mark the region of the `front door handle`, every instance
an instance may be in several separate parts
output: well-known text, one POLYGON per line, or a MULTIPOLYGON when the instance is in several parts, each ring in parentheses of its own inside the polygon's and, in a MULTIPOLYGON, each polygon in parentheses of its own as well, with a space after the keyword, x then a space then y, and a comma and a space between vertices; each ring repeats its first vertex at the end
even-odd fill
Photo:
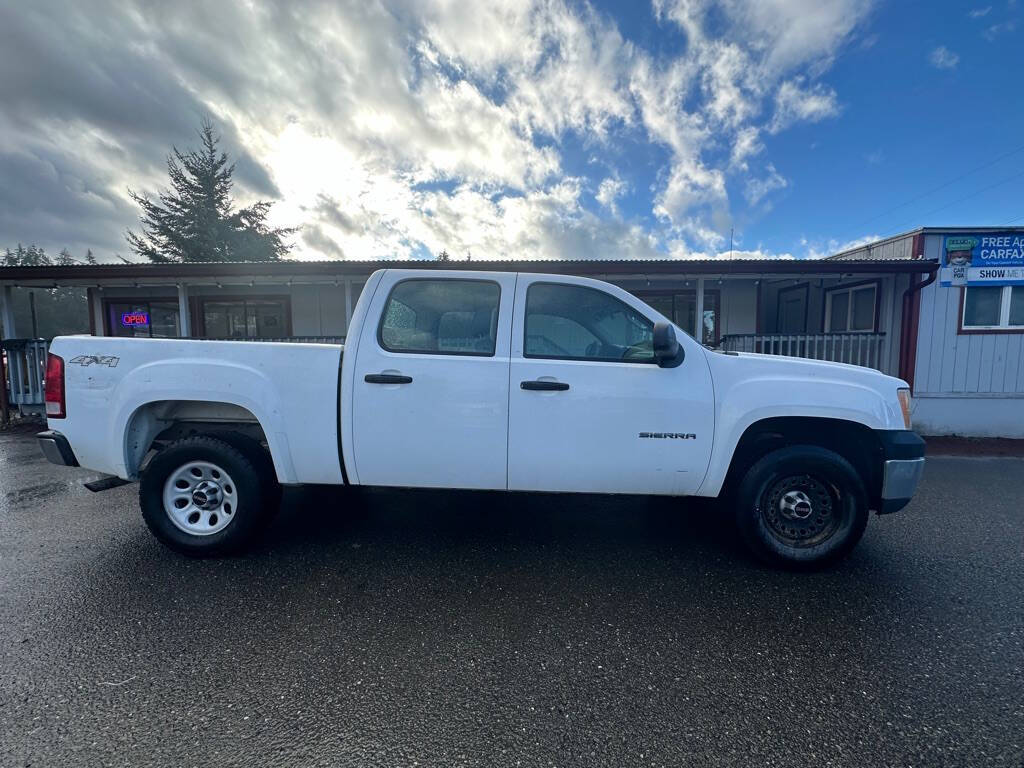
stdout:
POLYGON ((545 380, 534 380, 530 381, 522 381, 520 386, 522 390, 541 391, 562 391, 569 390, 570 387, 568 383, 545 380))
POLYGON ((412 382, 412 377, 404 375, 390 374, 367 374, 364 378, 364 382, 375 384, 407 384, 412 382))

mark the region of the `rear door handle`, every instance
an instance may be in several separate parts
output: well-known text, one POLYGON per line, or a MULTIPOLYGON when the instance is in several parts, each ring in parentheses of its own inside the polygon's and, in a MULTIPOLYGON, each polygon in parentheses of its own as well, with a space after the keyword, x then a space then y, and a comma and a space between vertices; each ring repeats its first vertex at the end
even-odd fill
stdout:
POLYGON ((534 380, 530 381, 522 381, 520 385, 522 390, 541 391, 562 391, 569 390, 570 387, 568 383, 545 380, 534 380))
POLYGON ((375 384, 407 384, 413 381, 412 377, 404 375, 390 374, 367 374, 364 378, 364 382, 375 384))

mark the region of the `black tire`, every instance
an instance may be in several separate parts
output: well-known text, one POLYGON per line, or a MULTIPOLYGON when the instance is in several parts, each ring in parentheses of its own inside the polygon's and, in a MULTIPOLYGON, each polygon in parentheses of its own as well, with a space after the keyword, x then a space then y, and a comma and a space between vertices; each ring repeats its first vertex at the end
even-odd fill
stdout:
POLYGON ((242 452, 252 463, 257 470, 263 486, 261 493, 263 499, 266 514, 270 517, 276 515, 280 508, 282 493, 282 487, 278 481, 276 472, 271 455, 257 440, 237 432, 225 432, 210 436, 216 439, 220 439, 242 452))
POLYGON ((245 549, 260 532, 274 510, 278 496, 266 494, 269 486, 259 457, 222 439, 208 436, 193 436, 174 442, 163 449, 152 458, 142 476, 140 484, 140 502, 143 518, 151 532, 165 545, 178 552, 192 557, 211 557, 235 554, 245 549), (165 487, 173 474, 192 462, 210 463, 221 469, 231 480, 230 490, 236 500, 229 517, 222 513, 223 527, 215 532, 199 535, 187 532, 174 522, 164 503, 165 487))
POLYGON ((798 569, 818 568, 834 562, 848 554, 864 535, 868 517, 868 501, 863 482, 854 467, 838 453, 816 446, 800 445, 775 450, 753 464, 741 480, 736 499, 736 520, 741 537, 749 549, 760 559, 770 565, 798 569))

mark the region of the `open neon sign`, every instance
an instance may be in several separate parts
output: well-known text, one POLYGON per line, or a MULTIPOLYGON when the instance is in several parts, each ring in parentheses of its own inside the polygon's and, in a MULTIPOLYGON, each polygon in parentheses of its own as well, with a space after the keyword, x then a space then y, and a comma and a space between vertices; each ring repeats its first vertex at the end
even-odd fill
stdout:
POLYGON ((121 314, 121 324, 125 327, 141 327, 148 326, 150 322, 149 313, 145 312, 127 312, 121 314))

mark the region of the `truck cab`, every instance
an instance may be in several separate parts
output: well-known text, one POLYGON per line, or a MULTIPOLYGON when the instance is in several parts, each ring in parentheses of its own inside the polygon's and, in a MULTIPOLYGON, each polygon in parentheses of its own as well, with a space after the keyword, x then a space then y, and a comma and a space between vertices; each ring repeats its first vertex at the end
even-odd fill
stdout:
POLYGON ((668 322, 630 294, 616 287, 585 278, 523 274, 430 273, 389 270, 367 285, 368 301, 356 311, 372 318, 346 346, 341 393, 343 437, 352 458, 350 476, 360 484, 374 485, 611 493, 696 494, 710 461, 714 427, 714 399, 708 363, 698 343, 680 333, 670 358, 659 357, 653 346, 654 325, 668 322))

